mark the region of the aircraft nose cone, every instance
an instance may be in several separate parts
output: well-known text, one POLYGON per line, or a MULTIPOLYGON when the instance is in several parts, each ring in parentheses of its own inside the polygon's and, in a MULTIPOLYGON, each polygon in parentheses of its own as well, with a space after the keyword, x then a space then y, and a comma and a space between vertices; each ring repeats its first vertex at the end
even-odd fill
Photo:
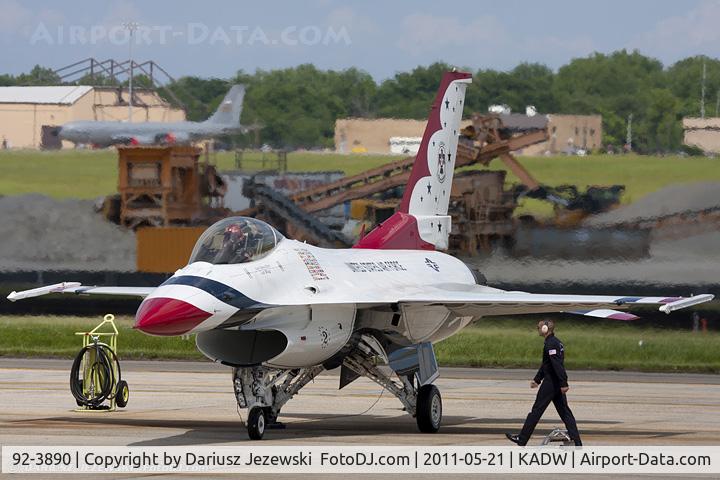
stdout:
POLYGON ((198 308, 187 302, 177 299, 157 297, 144 300, 136 314, 134 328, 149 334, 166 336, 179 335, 187 333, 213 314, 198 308))

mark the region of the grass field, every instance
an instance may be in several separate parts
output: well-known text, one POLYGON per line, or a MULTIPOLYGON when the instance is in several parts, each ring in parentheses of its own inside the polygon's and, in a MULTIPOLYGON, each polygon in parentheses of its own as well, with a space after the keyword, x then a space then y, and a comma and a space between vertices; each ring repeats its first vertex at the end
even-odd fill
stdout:
MULTIPOLYGON (((521 159, 526 168, 542 183, 549 185, 574 184, 579 186, 623 184, 627 187, 622 203, 630 203, 669 184, 709 180, 720 181, 720 160, 702 157, 663 157, 628 155, 592 155, 585 157, 526 157, 521 159)), ((41 193, 58 198, 93 198, 117 192, 117 161, 115 150, 89 151, 64 150, 57 152, 19 151, 0 152, 0 163, 2 170, 0 177, 0 195, 15 195, 29 193, 41 193)), ((340 170, 350 175, 381 165, 398 157, 364 155, 346 155, 305 152, 293 152, 288 155, 288 168, 292 171, 311 171, 340 170)), ((530 212, 538 215, 549 214, 551 210, 549 203, 536 200, 527 200, 518 213, 530 212)), ((221 151, 216 158, 220 170, 235 169, 234 153, 221 151)), ((502 161, 494 160, 490 169, 503 169, 502 161)), ((517 178, 509 172, 508 183, 517 183, 517 178)))
MULTIPOLYGON (((78 198, 91 199, 117 192, 118 179, 117 156, 115 150, 108 149, 95 151, 69 150, 51 152, 33 151, 0 151, 0 163, 2 174, 0 178, 0 195, 15 195, 31 193, 40 193, 57 198, 78 198)), ((351 175, 388 162, 396 158, 384 156, 350 156, 299 152, 288 154, 288 169, 292 171, 316 171, 339 170, 351 175)), ((232 152, 218 152, 215 158, 220 170, 235 170, 235 158, 232 152)), ((259 158, 261 154, 249 154, 246 158, 259 158)), ((261 163, 247 162, 254 167, 261 163)))
MULTIPOLYGON (((701 334, 678 330, 662 330, 617 322, 593 322, 562 320, 558 335, 566 345, 567 367, 571 369, 604 369, 650 371, 720 372, 720 356, 717 352, 720 333, 712 332, 701 334)), ((436 345, 439 364, 446 366, 502 367, 538 367, 543 341, 536 333, 533 318, 513 319, 483 319, 479 325, 466 328, 459 334, 436 345)), ((70 358, 80 349, 81 341, 72 332, 90 330, 100 320, 76 317, 0 317, 0 355, 9 356, 63 357, 70 358)), ((119 350, 123 359, 202 359, 201 355, 196 351, 193 338, 147 336, 131 329, 131 318, 119 318, 119 350)))

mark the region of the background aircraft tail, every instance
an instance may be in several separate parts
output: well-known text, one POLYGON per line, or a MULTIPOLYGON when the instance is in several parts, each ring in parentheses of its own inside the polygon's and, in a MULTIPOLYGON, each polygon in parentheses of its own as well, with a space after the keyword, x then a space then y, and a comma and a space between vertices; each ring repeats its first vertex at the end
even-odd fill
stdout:
POLYGON ((213 115, 207 121, 208 123, 237 126, 240 124, 240 116, 242 111, 245 92, 245 85, 234 85, 228 92, 213 115))
POLYGON ((471 81, 471 74, 462 72, 446 72, 443 76, 438 92, 432 105, 428 121, 403 198, 397 212, 359 241, 354 248, 408 249, 443 250, 448 248, 448 241, 451 224, 451 217, 447 216, 466 88, 471 81))

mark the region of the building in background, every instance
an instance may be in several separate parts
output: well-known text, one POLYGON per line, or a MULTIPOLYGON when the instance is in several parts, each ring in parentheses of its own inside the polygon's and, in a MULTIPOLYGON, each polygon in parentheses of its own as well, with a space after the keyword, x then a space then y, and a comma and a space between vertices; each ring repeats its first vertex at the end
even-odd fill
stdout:
POLYGON ((535 144, 517 152, 520 155, 535 156, 549 154, 574 154, 583 151, 589 153, 602 147, 602 115, 577 115, 549 114, 548 119, 548 133, 549 139, 545 142, 535 144))
MULTIPOLYGON (((335 148, 338 153, 405 154, 415 154, 424 130, 426 121, 406 119, 372 119, 349 118, 337 120, 335 126, 335 148)), ((547 154, 575 153, 579 150, 591 151, 602 146, 602 117, 598 115, 560 115, 550 114, 548 128, 549 141, 529 146, 518 154, 535 156, 547 154)), ((471 123, 469 119, 462 122, 463 128, 471 123)))
MULTIPOLYGON (((391 153, 391 139, 402 138, 408 143, 422 137, 427 120, 398 119, 384 118, 375 119, 353 118, 345 119, 337 119, 335 125, 335 148, 338 153, 363 153, 386 154, 391 153)), ((396 141, 392 143, 400 143, 396 141)))
POLYGON ((684 135, 683 144, 696 147, 708 153, 720 153, 720 117, 702 118, 695 118, 687 117, 682 120, 684 135))
MULTIPOLYGON (((128 121, 128 89, 110 87, 72 86, 14 86, 0 88, 0 142, 8 148, 43 149, 55 149, 72 146, 72 142, 61 142, 57 135, 57 128, 67 122, 80 120, 117 121, 128 121)), ((172 106, 158 95, 155 91, 135 88, 133 92, 133 122, 156 121, 170 122, 186 120, 184 110, 172 106)))

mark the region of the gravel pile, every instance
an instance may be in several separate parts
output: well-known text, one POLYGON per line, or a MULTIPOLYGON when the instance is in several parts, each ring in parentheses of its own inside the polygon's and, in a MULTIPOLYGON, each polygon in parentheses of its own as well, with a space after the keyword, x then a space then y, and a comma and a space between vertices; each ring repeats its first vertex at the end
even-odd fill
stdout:
POLYGON ((58 200, 37 194, 0 197, 0 271, 35 270, 134 271, 136 246, 134 233, 109 222, 93 210, 93 201, 72 199, 58 200))
POLYGON ((605 213, 593 216, 585 221, 585 225, 596 227, 617 225, 664 217, 684 213, 701 211, 720 208, 720 182, 699 182, 698 183, 680 184, 670 186, 650 194, 631 204, 605 213))

